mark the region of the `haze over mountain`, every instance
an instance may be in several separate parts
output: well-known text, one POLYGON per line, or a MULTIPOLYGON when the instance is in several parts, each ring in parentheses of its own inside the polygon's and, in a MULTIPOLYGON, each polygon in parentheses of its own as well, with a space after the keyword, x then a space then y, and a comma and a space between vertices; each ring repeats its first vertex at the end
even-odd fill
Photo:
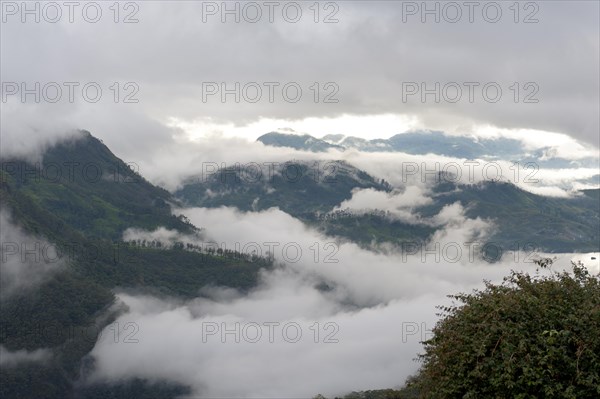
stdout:
POLYGON ((548 146, 533 150, 527 149, 522 141, 503 137, 491 139, 464 136, 450 135, 440 131, 414 131, 394 135, 388 139, 366 139, 338 134, 334 135, 325 135, 320 139, 305 134, 301 135, 288 133, 271 132, 256 139, 268 146, 285 147, 314 152, 323 152, 333 149, 346 150, 351 149, 368 152, 401 152, 411 154, 435 154, 458 158, 477 159, 501 159, 525 163, 532 162, 542 167, 557 168, 567 168, 578 167, 599 168, 600 157, 587 157, 574 160, 560 157, 555 148, 548 146))
MULTIPOLYGON (((204 326, 241 320, 245 323, 299 323, 306 330, 314 323, 333 323, 340 328, 339 344, 350 357, 355 384, 346 378, 321 380, 316 390, 332 394, 369 387, 384 388, 400 384, 415 368, 404 361, 414 356, 419 339, 408 345, 397 342, 398 320, 393 314, 413 314, 415 320, 435 321, 433 310, 450 288, 475 286, 484 277, 498 280, 509 267, 531 268, 529 260, 549 251, 566 260, 559 252, 598 251, 599 190, 588 190, 570 198, 552 198, 531 194, 507 182, 452 183, 453 176, 441 174, 431 185, 412 181, 394 184, 341 160, 292 159, 283 163, 247 163, 190 176, 172 193, 153 185, 90 133, 83 131, 55 143, 42 152, 40 163, 18 157, 2 158, 1 193, 3 246, 0 350, 4 359, 0 388, 3 397, 175 397, 182 394, 239 396, 245 388, 220 383, 214 365, 234 378, 248 372, 232 367, 228 341, 201 342, 204 326), (370 348, 369 366, 378 369, 378 379, 361 380, 365 354, 355 349, 376 333, 386 344, 370 348), (425 254, 437 245, 450 248, 478 241, 477 251, 455 257, 425 254), (22 245, 45 248, 37 258, 22 258, 22 245), (384 360, 392 347, 396 349, 394 360, 384 360), (302 256, 290 259, 290 246, 302 256), (188 362, 196 367, 181 368, 188 362)), ((316 360, 336 368, 349 361, 323 352, 313 353, 312 338, 287 348, 300 360, 293 372, 282 368, 278 376, 283 385, 273 386, 260 369, 253 370, 252 392, 315 392, 292 380, 302 369, 308 379, 318 378, 306 365, 316 360)), ((285 365, 288 359, 267 342, 254 346, 242 343, 249 356, 285 365)))
POLYGON ((446 2, 366 0, 313 2, 173 1, 0 1, 0 399, 121 399, 266 398, 360 399, 600 397, 600 211, 600 1, 446 2))
POLYGON ((305 135, 285 134, 274 132, 261 135, 257 140, 267 145, 279 147, 286 147, 301 150, 317 152, 322 152, 331 149, 338 149, 342 150, 346 147, 329 143, 327 141, 318 139, 306 134, 305 135))
MULTIPOLYGON (((18 158, 3 159, 0 184, 2 232, 2 256, 0 324, 0 346, 6 358, 17 350, 44 351, 45 356, 17 362, 13 367, 3 367, 0 385, 0 397, 63 398, 75 395, 106 397, 105 387, 101 385, 81 388, 77 382, 85 379, 84 357, 92 349, 101 330, 110 324, 121 311, 115 304, 115 289, 126 288, 163 295, 195 297, 203 286, 212 284, 247 289, 256 283, 259 268, 269 263, 252 263, 242 256, 219 256, 183 250, 183 245, 177 235, 195 237, 199 243, 202 239, 201 231, 184 219, 173 215, 171 211, 178 201, 166 191, 149 183, 88 132, 83 132, 52 147, 43 154, 43 162, 35 164, 18 158), (177 234, 172 244, 180 244, 182 249, 168 246, 170 240, 163 240, 161 249, 156 247, 157 241, 124 242, 124 232, 130 228, 153 230, 160 227, 177 234), (31 250, 30 257, 21 254, 26 247, 31 250), (41 264, 47 271, 42 274, 41 264)), ((145 383, 130 381, 109 389, 137 396, 147 394, 166 396, 183 393, 185 389, 158 384, 150 389, 145 383)))
POLYGON ((308 162, 293 161, 276 167, 258 169, 250 166, 233 167, 190 179, 174 194, 189 206, 215 207, 232 206, 244 211, 260 211, 275 207, 312 225, 319 227, 331 235, 339 235, 364 245, 390 242, 397 245, 412 240, 423 242, 432 236, 436 222, 431 219, 445 207, 456 203, 465 208, 467 216, 493 221, 495 232, 488 238, 506 250, 526 244, 544 251, 573 252, 598 250, 600 219, 596 197, 599 190, 586 190, 571 198, 550 198, 526 192, 508 182, 484 182, 476 184, 457 184, 452 182, 452 177, 441 174, 436 184, 430 189, 413 189, 409 184, 393 187, 385 181, 340 161, 308 162), (382 203, 381 198, 389 200, 382 203))

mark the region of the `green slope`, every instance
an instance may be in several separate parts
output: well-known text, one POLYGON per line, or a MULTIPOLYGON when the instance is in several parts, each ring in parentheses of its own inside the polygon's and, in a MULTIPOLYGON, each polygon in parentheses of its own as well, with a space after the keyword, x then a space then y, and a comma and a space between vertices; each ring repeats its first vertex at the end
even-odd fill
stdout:
POLYGON ((82 132, 79 138, 59 144, 46 151, 42 162, 33 164, 20 160, 2 159, 3 179, 10 189, 26 196, 43 209, 52 213, 67 224, 90 238, 120 239, 124 228, 135 226, 149 229, 158 226, 164 226, 182 231, 190 231, 190 227, 171 215, 168 203, 173 200, 167 191, 151 184, 133 170, 135 165, 131 167, 111 153, 105 145, 87 132, 82 132))
MULTIPOLYGON (((169 193, 147 182, 116 157, 98 140, 85 131, 79 139, 59 144, 47 151, 39 165, 15 159, 2 159, 2 172, 0 182, 0 205, 23 230, 32 236, 46 239, 60 249, 65 266, 37 288, 25 290, 0 301, 0 344, 10 350, 50 348, 56 355, 46 364, 23 364, 17 367, 3 368, 0 380, 0 398, 72 397, 79 392, 74 384, 80 377, 81 360, 93 347, 97 332, 112 319, 110 315, 96 328, 97 316, 104 315, 114 300, 113 290, 117 287, 150 290, 155 294, 194 298, 204 285, 221 285, 247 290, 256 284, 260 267, 270 267, 268 260, 249 261, 242 257, 219 257, 178 249, 160 249, 135 247, 121 241, 123 231, 129 227, 152 229, 162 226, 184 233, 197 232, 196 227, 171 214, 169 203, 176 202, 169 193), (102 171, 102 177, 96 178, 97 174, 81 174, 85 165, 102 171), (67 333, 83 331, 88 334, 67 333)), ((148 391, 144 384, 138 382, 110 387, 100 386, 84 389, 84 396, 129 397, 132 389, 140 393, 148 391)), ((181 393, 182 387, 163 387, 164 396, 181 393)))
POLYGON ((582 195, 571 198, 560 198, 541 196, 522 190, 511 183, 499 182, 485 182, 480 184, 456 186, 452 184, 440 185, 434 198, 434 204, 418 210, 424 215, 432 215, 438 213, 443 206, 457 202, 461 203, 466 210, 466 215, 471 218, 479 217, 493 221, 497 229, 489 240, 499 244, 505 249, 511 249, 527 247, 535 247, 542 251, 555 252, 591 252, 600 250, 600 203, 598 199, 598 190, 589 190, 582 195))
MULTIPOLYGON (((379 211, 364 215, 354 215, 348 212, 338 212, 331 217, 322 217, 344 201, 351 198, 353 188, 370 188, 383 191, 391 191, 389 185, 341 161, 333 161, 328 164, 335 165, 335 183, 313 178, 319 171, 319 165, 294 161, 288 164, 301 171, 299 179, 286 179, 284 173, 270 175, 263 173, 260 178, 250 179, 243 168, 222 170, 215 174, 189 181, 175 195, 188 205, 208 207, 232 206, 247 211, 278 207, 283 211, 328 234, 350 240, 364 247, 372 247, 372 243, 424 242, 436 231, 432 226, 403 223, 386 216, 379 211)), ((537 195, 522 190, 510 183, 487 182, 479 185, 457 185, 450 183, 440 183, 434 190, 432 204, 415 210, 426 218, 438 213, 444 206, 457 202, 463 205, 469 218, 481 218, 493 221, 496 229, 488 241, 500 246, 503 250, 535 248, 542 251, 563 252, 588 252, 600 250, 600 201, 597 190, 587 190, 576 198, 554 198, 537 195)))
POLYGON ((366 173, 342 161, 312 162, 291 161, 270 169, 266 167, 259 173, 246 167, 224 169, 204 177, 189 180, 175 195, 188 205, 208 207, 233 206, 245 211, 266 209, 276 207, 289 214, 300 218, 309 217, 320 212, 327 212, 340 203, 352 197, 352 190, 356 188, 373 188, 377 190, 388 191, 392 188, 384 181, 379 181, 366 173))

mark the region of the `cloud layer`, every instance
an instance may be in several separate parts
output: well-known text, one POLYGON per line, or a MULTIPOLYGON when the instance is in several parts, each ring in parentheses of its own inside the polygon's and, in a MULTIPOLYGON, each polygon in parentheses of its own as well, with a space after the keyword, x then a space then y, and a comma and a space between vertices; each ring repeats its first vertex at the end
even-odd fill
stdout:
POLYGON ((436 217, 444 227, 435 239, 441 245, 436 255, 434 242, 426 249, 410 256, 378 254, 361 249, 353 244, 338 244, 277 209, 243 213, 231 208, 208 209, 194 208, 180 210, 196 225, 206 227, 207 237, 228 247, 272 249, 278 265, 274 270, 263 273, 259 286, 246 296, 229 289, 206 288, 204 297, 185 302, 175 299, 161 299, 122 292, 117 297, 129 309, 117 320, 121 326, 131 322, 136 325, 135 343, 114 342, 111 333, 97 343, 92 354, 96 361, 96 371, 89 377, 91 381, 112 381, 132 377, 171 381, 191 386, 194 395, 204 397, 309 397, 318 393, 337 395, 350 391, 399 386, 419 367, 414 359, 420 350, 420 341, 428 338, 436 319, 436 306, 447 302, 445 295, 480 287, 484 278, 499 282, 511 268, 533 270, 534 266, 524 254, 507 256, 502 262, 491 264, 476 256, 471 260, 466 251, 458 258, 450 252, 441 250, 448 244, 484 238, 489 227, 485 221, 465 218, 460 207, 454 204, 446 208, 436 217), (333 249, 324 249, 327 242, 334 243, 333 249), (315 243, 320 251, 316 257, 315 243), (299 247, 302 256, 296 256, 299 247))
MULTIPOLYGON (((204 125, 206 135, 212 127, 242 126, 264 119, 292 121, 317 118, 323 121, 340 116, 390 116, 389 125, 405 121, 402 128, 385 129, 397 133, 408 125, 454 131, 469 130, 475 125, 489 125, 505 128, 525 128, 560 132, 598 147, 599 66, 598 6, 597 2, 545 2, 519 7, 519 13, 500 2, 499 21, 483 14, 499 11, 480 5, 469 22, 469 10, 461 6, 459 20, 450 23, 447 6, 437 2, 439 23, 432 14, 422 23, 422 3, 414 2, 419 9, 413 14, 405 8, 409 2, 372 2, 348 1, 328 3, 316 16, 307 3, 300 3, 303 17, 293 24, 283 16, 281 4, 270 23, 266 7, 259 1, 264 16, 255 24, 229 14, 223 24, 219 1, 214 3, 219 10, 215 15, 206 15, 207 2, 154 2, 134 3, 138 9, 121 9, 119 15, 102 3, 102 18, 96 23, 86 22, 79 7, 70 23, 66 7, 60 22, 34 21, 30 15, 22 23, 20 2, 14 15, 6 12, 2 30, 2 81, 10 86, 3 87, 2 129, 40 134, 49 127, 90 129, 113 145, 125 136, 142 149, 167 139, 169 133, 155 127, 174 121, 204 125), (504 94, 498 102, 486 101, 482 89, 488 82, 499 86, 504 94), (304 94, 298 102, 287 101, 282 88, 289 82, 299 86, 304 94), (459 86, 464 94, 459 102, 447 101, 456 91, 443 88, 449 84, 459 86), (242 89, 248 85, 262 87, 263 96, 256 102, 247 100, 255 91, 242 89), (39 100, 32 93, 22 98, 21 82, 29 89, 35 88, 35 81, 40 83, 39 100), (221 99, 221 83, 229 90, 240 84, 240 90, 221 99), (419 93, 406 97, 406 84, 416 84, 419 93), (467 82, 475 82, 474 101, 469 101, 467 82), (434 89, 439 82, 440 89, 422 99, 421 88, 434 89), (207 84, 217 84, 218 94, 206 96, 207 84), (54 104, 56 86, 43 87, 54 81, 63 95, 54 104), (96 103, 89 100, 98 86, 103 94, 96 103), (275 82, 273 101, 269 99, 267 82, 275 82), (326 16, 334 13, 338 23, 322 23, 326 16), (122 23, 124 17, 134 13, 137 23, 122 23), (74 82, 73 99, 64 83, 74 82), (324 102, 326 96, 334 93, 335 102, 324 102), (93 84, 94 89, 84 93, 85 84, 93 84), (539 102, 525 103, 528 94, 539 102)), ((364 131, 363 137, 378 138, 376 131, 364 131)))

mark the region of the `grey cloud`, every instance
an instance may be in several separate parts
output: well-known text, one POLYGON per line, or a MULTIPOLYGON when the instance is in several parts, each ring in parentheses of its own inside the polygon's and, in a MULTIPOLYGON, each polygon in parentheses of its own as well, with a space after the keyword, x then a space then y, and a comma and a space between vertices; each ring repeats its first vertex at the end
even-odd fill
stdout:
MULTIPOLYGON (((136 82, 140 88, 138 105, 118 103, 125 113, 142 113, 162 123, 171 116, 186 120, 209 117, 216 121, 244 124, 262 117, 295 119, 313 116, 396 113, 418 116, 425 125, 434 128, 450 128, 487 123, 507 128, 523 127, 562 132, 592 144, 598 145, 598 87, 599 51, 597 14, 599 5, 594 2, 539 2, 538 24, 514 23, 507 3, 503 5, 504 16, 498 24, 487 23, 479 16, 474 23, 420 23, 416 17, 402 23, 402 2, 339 2, 338 24, 314 24, 308 16, 296 24, 287 23, 280 18, 274 23, 220 23, 217 17, 201 22, 201 3, 183 2, 140 2, 139 24, 113 24, 108 17, 97 23, 22 24, 11 19, 3 27, 3 81, 96 81, 104 88, 105 98, 98 104, 82 104, 83 108, 102 114, 107 105, 111 82, 136 82), (413 101, 402 102, 402 82, 499 82, 504 92, 502 100, 496 104, 462 101, 457 104, 413 101), (262 101, 256 104, 214 101, 202 102, 202 82, 299 82, 306 92, 299 103, 291 104, 280 99, 272 103, 262 101), (314 103, 309 87, 313 82, 331 82, 339 84, 339 104, 314 103), (534 82, 539 85, 538 104, 513 103, 509 86, 515 82, 534 82)), ((120 137, 117 121, 111 124, 109 117, 102 135, 120 137)), ((52 110, 57 104, 46 104, 52 110)))

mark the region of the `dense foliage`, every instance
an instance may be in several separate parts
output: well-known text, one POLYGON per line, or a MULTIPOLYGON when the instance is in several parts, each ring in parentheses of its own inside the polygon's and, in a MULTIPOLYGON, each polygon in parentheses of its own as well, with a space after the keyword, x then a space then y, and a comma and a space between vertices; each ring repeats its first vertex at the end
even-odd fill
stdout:
POLYGON ((550 276, 530 275, 513 271, 500 286, 486 282, 486 289, 470 294, 462 294, 451 296, 459 303, 443 308, 443 317, 433 330, 433 338, 425 342, 425 353, 421 356, 423 364, 416 384, 425 398, 477 398, 492 397, 529 398, 600 398, 600 278, 591 275, 582 265, 573 265, 573 273, 556 273, 550 276))
POLYGON ((7 212, 11 220, 35 240, 44 239, 60 250, 64 266, 57 272, 48 276, 41 286, 14 294, 0 300, 0 343, 7 351, 49 349, 53 357, 45 362, 3 366, 0 375, 0 397, 4 398, 139 397, 174 397, 186 392, 185 387, 160 384, 148 385, 143 381, 128 381, 113 385, 78 386, 82 361, 94 346, 99 331, 114 320, 114 315, 107 312, 114 300, 114 289, 134 288, 155 294, 187 298, 197 297, 201 288, 207 285, 229 286, 243 291, 255 286, 260 268, 270 266, 268 260, 238 256, 234 253, 220 254, 200 253, 180 245, 161 249, 122 241, 123 231, 130 227, 151 230, 162 226, 183 233, 195 233, 199 231, 183 217, 172 216, 170 204, 176 201, 163 189, 153 186, 87 132, 81 138, 51 147, 38 164, 16 159, 3 159, 0 175, 0 209, 7 212))

